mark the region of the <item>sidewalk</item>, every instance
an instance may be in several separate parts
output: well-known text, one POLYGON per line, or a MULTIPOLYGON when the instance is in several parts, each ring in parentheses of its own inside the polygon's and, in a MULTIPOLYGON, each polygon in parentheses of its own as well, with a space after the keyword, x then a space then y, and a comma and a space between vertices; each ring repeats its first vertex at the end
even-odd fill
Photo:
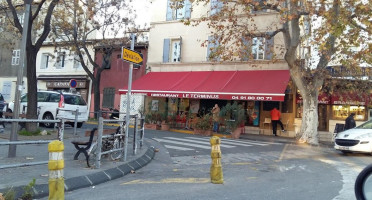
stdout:
MULTIPOLYGON (((77 139, 84 140, 88 140, 88 137, 85 137, 85 131, 90 130, 82 128, 77 130, 77 137, 73 133, 73 128, 66 126, 64 133, 64 158, 65 166, 64 170, 65 186, 65 191, 69 191, 92 186, 121 177, 125 175, 141 168, 150 162, 154 156, 154 148, 149 146, 154 145, 150 140, 146 140, 142 148, 138 148, 136 155, 133 155, 132 137, 130 138, 127 150, 127 162, 112 161, 108 158, 103 157, 101 161, 101 165, 100 169, 92 169, 87 167, 85 156, 81 153, 78 160, 72 160, 77 151, 71 141, 77 139)), ((48 168, 47 164, 13 168, 0 169, 0 192, 4 193, 7 189, 12 188, 16 191, 18 197, 23 193, 23 187, 27 185, 34 179, 36 179, 36 185, 34 189, 34 198, 39 198, 48 196, 48 168)), ((38 144, 36 145, 17 145, 17 153, 15 158, 8 158, 8 145, 0 145, 0 166, 20 163, 48 161, 49 156, 48 151, 48 144, 38 144)), ((42 136, 19 136, 17 140, 56 140, 57 134, 42 136)), ((4 133, 0 133, 0 142, 9 141, 10 129, 10 125, 7 125, 4 133)))

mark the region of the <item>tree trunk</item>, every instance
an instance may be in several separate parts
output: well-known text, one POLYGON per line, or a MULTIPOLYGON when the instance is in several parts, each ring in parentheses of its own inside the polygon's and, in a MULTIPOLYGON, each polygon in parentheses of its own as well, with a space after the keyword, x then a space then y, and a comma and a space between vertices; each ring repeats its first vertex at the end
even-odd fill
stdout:
MULTIPOLYGON (((36 61, 37 51, 36 51, 32 48, 31 48, 27 50, 27 92, 28 90, 27 96, 28 100, 27 101, 27 111, 26 118, 29 119, 37 119, 37 88, 36 67, 36 61)), ((26 123, 26 130, 32 132, 37 130, 37 123, 26 123)), ((24 108, 19 108, 22 109, 24 108)))
POLYGON ((93 83, 94 97, 94 107, 95 117, 97 120, 99 116, 98 112, 100 109, 100 104, 101 106, 100 99, 100 83, 101 71, 99 70, 97 70, 95 79, 93 79, 93 83))
POLYGON ((302 124, 300 133, 302 134, 300 140, 298 141, 302 142, 305 142, 311 144, 317 145, 318 143, 318 129, 317 131, 318 123, 318 92, 315 88, 312 92, 302 95, 303 101, 303 107, 302 124))

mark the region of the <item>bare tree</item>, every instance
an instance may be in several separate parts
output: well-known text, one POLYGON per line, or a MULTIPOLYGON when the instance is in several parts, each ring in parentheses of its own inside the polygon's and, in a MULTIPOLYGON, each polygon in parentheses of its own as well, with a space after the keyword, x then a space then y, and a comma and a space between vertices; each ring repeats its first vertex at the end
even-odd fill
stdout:
MULTIPOLYGON (((51 30, 51 20, 53 12, 59 0, 41 0, 36 2, 32 3, 32 7, 35 9, 31 9, 30 15, 28 16, 29 24, 27 32, 26 47, 26 57, 27 67, 26 71, 27 77, 27 100, 28 98, 27 107, 27 112, 26 117, 32 119, 37 119, 37 90, 36 67, 36 57, 43 43, 47 37, 51 30)), ((6 16, 6 25, 3 27, 8 28, 8 31, 15 31, 15 35, 22 36, 23 28, 18 17, 18 12, 22 12, 23 6, 18 5, 19 1, 13 0, 6 0, 6 3, 1 6, 1 8, 4 12, 6 16)), ((26 123, 26 129, 30 131, 35 131, 38 125, 34 123, 26 123)), ((24 19, 27 19, 26 15, 24 19)))
POLYGON ((61 7, 57 8, 55 13, 53 33, 51 36, 57 45, 64 43, 70 46, 71 50, 75 52, 79 59, 82 66, 92 81, 94 94, 94 111, 97 113, 100 108, 100 87, 101 73, 111 65, 111 57, 114 50, 123 46, 127 46, 131 43, 128 38, 128 32, 135 32, 140 27, 135 27, 134 20, 136 16, 134 11, 131 5, 132 1, 124 0, 100 0, 96 1, 88 0, 66 0, 61 7), (95 63, 95 53, 89 50, 93 48, 103 55, 102 63, 95 63), (89 65, 94 67, 89 69, 89 65))
MULTIPOLYGON (((318 145, 317 129, 318 123, 318 95, 324 84, 331 76, 327 69, 330 63, 341 65, 346 68, 348 72, 347 76, 356 80, 360 78, 361 64, 371 67, 371 14, 370 0, 363 1, 355 0, 344 1, 338 0, 321 1, 285 0, 272 1, 260 0, 194 0, 193 6, 203 5, 211 7, 211 11, 197 19, 190 19, 183 21, 187 25, 198 25, 206 22, 215 39, 214 43, 218 44, 211 55, 220 57, 221 62, 247 58, 252 58, 252 49, 250 45, 254 39, 261 38, 268 40, 274 37, 279 37, 283 44, 275 43, 275 45, 264 49, 274 53, 271 59, 273 63, 284 58, 288 65, 291 77, 303 97, 303 111, 302 124, 300 132, 300 141, 318 145), (300 57, 298 51, 306 43, 311 50, 311 56, 307 61, 300 57)), ((178 0, 172 0, 173 7, 182 6, 184 1, 178 0)), ((328 80, 327 89, 333 88, 334 82, 328 80)), ((340 73, 341 78, 346 75, 340 73)), ((338 80, 338 84, 343 83, 338 80)), ((361 80, 353 83, 359 83, 361 80)), ((346 86, 351 84, 343 84, 346 86)))

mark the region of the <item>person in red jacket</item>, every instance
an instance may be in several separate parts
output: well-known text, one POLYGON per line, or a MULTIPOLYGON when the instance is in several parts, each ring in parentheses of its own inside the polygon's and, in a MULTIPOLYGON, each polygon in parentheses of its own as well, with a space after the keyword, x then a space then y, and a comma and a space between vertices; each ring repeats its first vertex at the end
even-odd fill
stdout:
POLYGON ((271 111, 271 119, 273 131, 273 135, 277 136, 276 132, 277 130, 277 125, 278 123, 281 127, 283 132, 285 132, 282 122, 281 123, 280 118, 281 114, 279 110, 276 110, 278 109, 274 107, 271 111))

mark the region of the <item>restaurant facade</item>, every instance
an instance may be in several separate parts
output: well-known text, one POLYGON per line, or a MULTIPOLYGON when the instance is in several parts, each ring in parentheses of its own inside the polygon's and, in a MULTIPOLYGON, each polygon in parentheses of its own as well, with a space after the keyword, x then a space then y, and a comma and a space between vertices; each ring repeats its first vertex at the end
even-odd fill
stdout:
MULTIPOLYGON (((165 105, 168 109, 168 114, 174 114, 180 116, 184 113, 189 112, 195 116, 200 116, 209 112, 216 103, 221 107, 236 100, 245 110, 246 120, 245 125, 247 132, 260 133, 265 129, 268 134, 271 126, 264 123, 266 118, 270 118, 270 112, 273 107, 278 107, 282 114, 282 121, 290 131, 287 136, 294 137, 301 124, 302 112, 302 103, 295 86, 290 79, 289 68, 280 49, 285 46, 283 36, 278 34, 271 38, 252 38, 256 43, 252 45, 252 56, 248 59, 238 59, 222 62, 221 58, 211 59, 210 54, 217 45, 210 42, 213 38, 207 23, 202 22, 197 26, 185 26, 181 20, 185 18, 197 19, 203 16, 206 12, 218 12, 211 4, 199 5, 186 3, 184 9, 175 9, 169 6, 169 0, 154 0, 150 9, 154 11, 150 23, 151 27, 150 31, 147 67, 147 74, 132 83, 131 91, 135 99, 131 103, 138 102, 136 108, 141 104, 145 108, 145 112, 151 111, 162 110, 165 105), (207 41, 202 45, 203 41, 207 41)), ((352 111, 358 111, 357 123, 367 120, 367 101, 364 106, 360 102, 353 102, 343 99, 330 98, 326 100, 321 97, 319 103, 319 130, 328 130, 333 133, 332 127, 334 123, 343 122, 345 116, 352 111)), ((257 31, 269 31, 266 27, 274 27, 273 24, 280 24, 280 18, 276 12, 257 12, 253 18, 257 23, 257 31)), ((120 91, 122 102, 125 102, 128 86, 124 86, 120 91)))

